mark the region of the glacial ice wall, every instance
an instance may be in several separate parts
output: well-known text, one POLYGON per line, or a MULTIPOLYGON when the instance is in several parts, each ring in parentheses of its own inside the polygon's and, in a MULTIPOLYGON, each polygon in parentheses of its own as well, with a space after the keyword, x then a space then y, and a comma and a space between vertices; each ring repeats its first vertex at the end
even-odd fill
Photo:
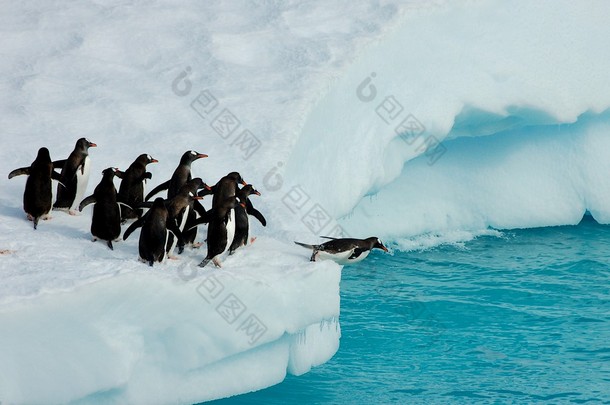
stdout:
POLYGON ((610 189, 604 173, 608 173, 610 85, 610 48, 604 45, 610 34, 610 4, 602 1, 571 2, 567 1, 512 2, 480 1, 414 10, 407 15, 401 27, 366 50, 341 80, 334 84, 310 114, 292 154, 288 170, 290 180, 306 189, 333 215, 339 217, 348 234, 395 238, 456 230, 480 230, 488 227, 513 228, 577 223, 587 209, 601 222, 610 221, 610 189))

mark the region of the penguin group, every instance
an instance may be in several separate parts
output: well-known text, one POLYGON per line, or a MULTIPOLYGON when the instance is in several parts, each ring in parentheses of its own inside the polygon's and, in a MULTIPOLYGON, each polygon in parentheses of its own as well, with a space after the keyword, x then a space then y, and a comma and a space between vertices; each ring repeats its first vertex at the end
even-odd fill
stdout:
POLYGON ((151 266, 168 258, 174 258, 174 250, 182 253, 186 245, 197 249, 201 244, 195 242, 199 226, 207 223, 207 254, 198 266, 205 267, 210 261, 219 268, 223 254, 230 254, 249 242, 249 217, 253 216, 266 227, 266 219, 253 205, 249 197, 253 195, 262 195, 250 184, 246 183, 239 172, 231 172, 210 187, 199 177, 192 178, 191 163, 208 156, 192 150, 186 151, 182 156, 170 179, 160 184, 144 197, 144 184, 153 177, 146 167, 158 161, 148 154, 140 154, 124 172, 113 166, 102 171, 102 178, 91 195, 84 197, 90 174, 89 148, 98 146, 84 137, 77 141, 74 149, 66 160, 52 161, 48 148, 40 148, 37 156, 30 166, 16 169, 9 173, 9 179, 21 175, 28 175, 23 198, 24 211, 36 230, 40 219, 48 219, 51 209, 65 211, 72 215, 93 203, 91 226, 93 241, 100 240, 105 241, 109 249, 114 249, 113 242, 120 240, 122 224, 131 221, 123 236, 124 241, 137 229, 141 227, 138 246, 140 260, 151 266), (200 201, 207 195, 212 195, 211 209, 207 210, 200 201), (55 201, 52 205, 52 184, 54 180, 58 182, 55 201), (157 197, 151 203, 150 199, 166 189, 166 198, 157 197), (121 181, 118 192, 113 182, 116 176, 121 181))

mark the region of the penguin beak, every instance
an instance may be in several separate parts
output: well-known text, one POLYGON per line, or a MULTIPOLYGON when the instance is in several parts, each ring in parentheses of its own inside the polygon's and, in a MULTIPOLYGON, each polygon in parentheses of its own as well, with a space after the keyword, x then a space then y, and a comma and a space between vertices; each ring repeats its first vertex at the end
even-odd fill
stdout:
POLYGON ((384 245, 381 245, 381 249, 386 252, 388 252, 387 246, 386 248, 384 245))
POLYGON ((240 205, 244 208, 246 208, 246 204, 242 202, 243 203, 238 204, 240 205))
POLYGON ((89 145, 89 147, 97 147, 97 144, 96 144, 92 142, 90 142, 89 145))
POLYGON ((199 154, 198 153, 197 158, 206 158, 209 156, 206 154, 199 154))
POLYGON ((255 190, 254 189, 253 193, 258 196, 261 196, 261 193, 259 191, 255 190))
POLYGON ((247 184, 243 179, 241 184, 244 186, 248 185, 247 184))
POLYGON ((158 160, 153 158, 150 162, 151 163, 158 163, 158 160))
POLYGON ((194 196, 193 198, 196 200, 201 200, 205 197, 201 196, 194 196))
POLYGON ((204 183, 204 188, 209 191, 213 190, 212 189, 210 186, 204 183))

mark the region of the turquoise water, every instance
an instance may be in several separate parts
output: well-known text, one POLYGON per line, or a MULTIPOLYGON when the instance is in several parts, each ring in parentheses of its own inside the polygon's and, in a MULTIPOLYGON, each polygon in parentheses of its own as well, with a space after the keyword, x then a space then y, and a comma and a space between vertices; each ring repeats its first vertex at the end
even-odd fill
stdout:
POLYGON ((341 343, 338 353, 327 363, 300 377, 289 376, 282 384, 258 392, 213 402, 218 405, 255 403, 268 404, 366 404, 389 403, 421 404, 522 403, 610 403, 610 226, 600 226, 588 216, 579 225, 503 232, 503 237, 482 237, 459 246, 443 246, 424 251, 385 255, 378 251, 360 264, 344 268, 341 285, 341 343))

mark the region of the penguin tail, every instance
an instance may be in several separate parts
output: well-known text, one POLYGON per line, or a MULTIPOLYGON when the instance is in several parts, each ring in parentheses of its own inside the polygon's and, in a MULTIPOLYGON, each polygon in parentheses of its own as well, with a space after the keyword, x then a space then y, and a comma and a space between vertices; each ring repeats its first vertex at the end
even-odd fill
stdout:
POLYGON ((35 217, 33 220, 34 229, 36 230, 37 228, 40 217, 35 217))
POLYGON ((112 241, 110 239, 108 242, 107 240, 107 246, 111 249, 109 250, 114 250, 113 247, 112 241))
POLYGON ((314 245, 312 245, 299 242, 295 241, 294 242, 294 243, 300 246, 311 249, 315 249, 317 247, 314 245))
POLYGON ((202 268, 206 266, 211 260, 211 259, 206 258, 202 260, 198 266, 198 267, 202 267, 202 268))

